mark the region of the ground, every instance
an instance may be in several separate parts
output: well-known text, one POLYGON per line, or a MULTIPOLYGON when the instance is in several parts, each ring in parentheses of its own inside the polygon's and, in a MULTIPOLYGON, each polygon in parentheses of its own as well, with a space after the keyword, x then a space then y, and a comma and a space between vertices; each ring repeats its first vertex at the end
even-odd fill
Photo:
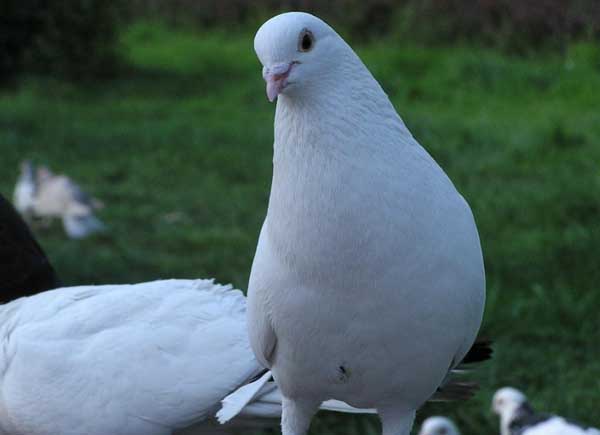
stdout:
MULTIPOLYGON (((483 388, 470 402, 428 406, 418 414, 419 420, 434 413, 452 416, 465 435, 497 432, 497 420, 490 412, 490 399, 495 389, 509 384, 525 391, 536 407, 600 426, 597 408, 600 397, 600 349, 598 340, 600 291, 600 48, 576 43, 561 54, 543 53, 522 58, 470 46, 425 48, 390 40, 359 46, 357 51, 382 85, 414 135, 440 163, 472 206, 480 232, 487 268, 488 296, 483 332, 495 340, 495 358, 475 373, 483 388)), ((47 230, 38 227, 36 233, 66 284, 121 283, 172 277, 212 277, 245 290, 259 229, 266 210, 271 174, 273 105, 268 104, 250 33, 173 33, 155 25, 137 24, 123 35, 123 50, 129 66, 117 80, 74 85, 51 79, 27 78, 18 89, 0 93, 0 148, 2 152, 1 192, 10 197, 20 161, 26 157, 72 176, 107 205, 99 214, 109 227, 107 234, 82 241, 67 241, 58 224, 47 230)), ((312 434, 377 434, 379 429, 376 417, 322 415, 313 423, 312 434)))

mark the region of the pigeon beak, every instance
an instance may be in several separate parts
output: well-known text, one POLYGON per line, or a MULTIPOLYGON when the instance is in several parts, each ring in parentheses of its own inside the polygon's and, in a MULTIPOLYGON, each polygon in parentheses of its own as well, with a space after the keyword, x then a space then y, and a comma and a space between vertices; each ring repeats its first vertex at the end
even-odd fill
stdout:
POLYGON ((271 65, 273 66, 263 68, 263 77, 266 82, 266 90, 267 96, 270 102, 273 102, 275 99, 283 90, 288 84, 287 79, 293 66, 299 62, 292 62, 290 63, 282 63, 271 65))

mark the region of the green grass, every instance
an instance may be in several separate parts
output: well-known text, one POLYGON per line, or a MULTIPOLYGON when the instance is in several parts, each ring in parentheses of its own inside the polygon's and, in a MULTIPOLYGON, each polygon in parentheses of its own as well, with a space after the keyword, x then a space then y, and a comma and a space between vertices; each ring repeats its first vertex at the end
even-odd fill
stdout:
MULTIPOLYGON (((471 402, 426 406, 419 419, 436 412, 454 417, 465 435, 497 432, 497 421, 489 412, 490 396, 496 388, 509 384, 527 391, 535 406, 600 426, 597 408, 600 397, 600 349, 598 345, 600 282, 600 49, 589 45, 573 45, 565 57, 549 54, 528 58, 510 58, 496 52, 464 46, 432 49, 383 41, 357 50, 384 87, 415 136, 439 161, 474 208, 486 259, 488 294, 484 331, 496 340, 494 359, 475 374, 484 388, 471 402)), ((260 225, 265 213, 271 174, 273 106, 267 103, 259 65, 252 51, 252 34, 205 33, 170 33, 155 25, 141 24, 131 27, 123 37, 124 53, 132 67, 117 80, 91 85, 73 85, 50 79, 28 78, 18 90, 0 94, 1 193, 10 196, 20 160, 30 158, 71 175, 108 206, 100 214, 110 227, 110 233, 79 242, 66 240, 59 225, 35 231, 66 284, 135 282, 165 277, 212 277, 245 289, 260 225)), ((313 423, 313 434, 376 434, 379 430, 376 418, 322 415, 313 423)))

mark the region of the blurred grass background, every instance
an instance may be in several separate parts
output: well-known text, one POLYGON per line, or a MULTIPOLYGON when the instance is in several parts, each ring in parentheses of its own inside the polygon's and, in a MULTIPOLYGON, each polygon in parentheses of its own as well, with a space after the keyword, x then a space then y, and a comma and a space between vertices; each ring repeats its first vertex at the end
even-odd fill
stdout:
MULTIPOLYGON (((139 0, 128 3, 74 0, 53 7, 34 1, 8 0, 9 12, 2 19, 5 25, 2 40, 0 108, 1 193, 10 197, 21 160, 28 158, 71 176, 107 205, 100 215, 110 227, 109 233, 78 242, 67 241, 58 223, 48 230, 36 227, 36 234, 66 284, 122 283, 173 277, 212 277, 245 289, 260 225, 265 214, 271 175, 273 106, 267 103, 259 66, 252 49, 253 32, 263 19, 280 10, 300 8, 316 12, 330 20, 348 39, 382 85, 416 138, 432 153, 471 204, 478 223, 486 261, 489 294, 483 331, 496 340, 494 359, 475 373, 483 391, 470 402, 425 406, 418 419, 437 413, 453 416, 464 434, 497 433, 497 422, 488 409, 495 388, 510 384, 530 394, 534 406, 600 426, 600 363, 598 306, 600 301, 600 91, 599 2, 539 0, 528 2, 502 0, 401 2, 395 1, 333 1, 324 6, 308 1, 210 2, 139 0)), ((376 434, 380 430, 376 418, 322 414, 313 424, 312 434, 376 434)))

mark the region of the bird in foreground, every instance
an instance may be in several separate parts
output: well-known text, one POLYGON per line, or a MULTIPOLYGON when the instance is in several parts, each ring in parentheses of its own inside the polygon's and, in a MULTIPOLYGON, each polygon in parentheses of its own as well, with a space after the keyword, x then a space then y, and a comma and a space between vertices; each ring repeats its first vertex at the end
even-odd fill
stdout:
POLYGON ((57 175, 45 166, 38 166, 37 171, 29 161, 22 163, 22 169, 15 188, 15 204, 17 208, 24 216, 50 219, 59 217, 63 223, 64 230, 69 237, 77 239, 86 237, 94 233, 105 229, 105 225, 95 216, 95 211, 103 206, 101 202, 87 194, 78 184, 69 177, 63 174, 57 175))
POLYGON ((0 195, 0 303, 5 303, 17 298, 55 288, 61 286, 60 281, 51 264, 48 260, 43 250, 33 236, 27 224, 7 199, 0 195))
MULTIPOLYGON (((217 285, 211 280, 167 280, 130 285, 82 286, 61 288, 0 305, 0 337, 3 343, 0 360, 0 434, 21 435, 168 435, 183 430, 185 434, 223 433, 228 429, 280 417, 281 405, 269 372, 265 372, 255 359, 250 347, 246 325, 246 301, 242 293, 227 286, 217 285), (216 428, 210 421, 218 410, 221 423, 235 418, 236 425, 216 428)), ((329 402, 321 406, 326 409, 348 412, 370 412, 354 409, 343 403, 329 402)))
POLYGON ((255 35, 254 48, 262 65, 268 99, 277 99, 274 130, 273 178, 267 213, 259 238, 249 284, 248 324, 252 346, 258 360, 271 370, 283 396, 282 434, 304 435, 321 401, 336 398, 359 408, 377 408, 385 435, 408 435, 417 409, 437 391, 449 372, 459 364, 475 340, 482 319, 485 297, 484 265, 478 233, 471 210, 442 169, 411 135, 379 84, 346 42, 328 24, 309 14, 296 12, 279 15, 265 22, 255 35))
POLYGON ((418 435, 461 435, 454 423, 449 419, 445 417, 439 416, 433 416, 424 420, 419 431, 418 435))
POLYGON ((600 430, 595 428, 583 425, 556 415, 541 413, 536 412, 522 392, 512 387, 505 387, 498 390, 494 395, 492 402, 492 408, 494 412, 500 416, 500 429, 501 435, 600 435, 600 430))

